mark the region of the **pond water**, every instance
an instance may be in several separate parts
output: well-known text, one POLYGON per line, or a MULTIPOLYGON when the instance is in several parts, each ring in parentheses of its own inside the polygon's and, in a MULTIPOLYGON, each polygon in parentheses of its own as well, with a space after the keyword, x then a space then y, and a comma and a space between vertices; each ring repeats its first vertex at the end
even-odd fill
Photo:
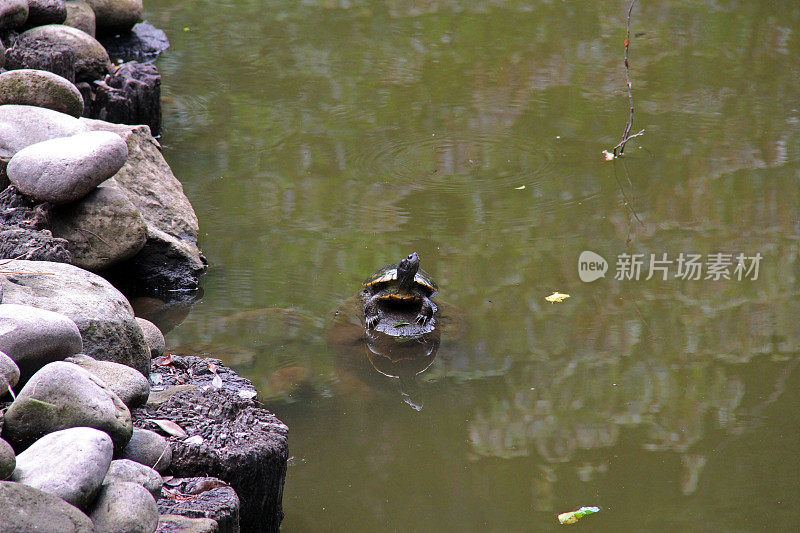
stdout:
POLYGON ((627 1, 409 0, 198 1, 146 0, 146 18, 167 32, 173 45, 157 62, 163 76, 164 153, 201 219, 201 246, 211 265, 202 283, 205 296, 166 338, 173 351, 217 356, 255 382, 264 401, 290 428, 290 462, 284 494, 284 531, 516 531, 556 530, 558 513, 598 505, 602 511, 580 522, 594 531, 787 531, 800 524, 800 260, 800 4, 794 1, 642 1, 633 9, 630 54, 637 137, 628 143, 624 158, 607 163, 601 152, 618 144, 629 114, 623 59, 627 1), (399 381, 341 324, 363 279, 383 264, 396 262, 414 250, 440 286, 437 301, 449 316, 432 358, 399 381), (604 278, 581 281, 579 258, 585 250, 584 279, 607 263, 604 278), (545 301, 554 290, 571 296, 559 304, 545 301))

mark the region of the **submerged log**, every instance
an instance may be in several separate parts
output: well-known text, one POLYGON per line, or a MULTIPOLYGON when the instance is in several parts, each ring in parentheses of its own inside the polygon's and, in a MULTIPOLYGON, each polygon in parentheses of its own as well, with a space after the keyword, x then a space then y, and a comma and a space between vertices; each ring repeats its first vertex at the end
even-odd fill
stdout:
POLYGON ((132 411, 135 426, 155 430, 161 428, 152 420, 167 420, 178 424, 188 436, 172 436, 173 461, 168 472, 177 477, 212 476, 230 483, 241 501, 241 531, 278 531, 283 515, 281 502, 288 458, 287 427, 271 413, 259 407, 254 399, 255 391, 250 381, 237 375, 217 360, 188 356, 171 356, 165 361, 154 361, 150 378, 162 384, 161 392, 155 386, 147 405, 132 411))

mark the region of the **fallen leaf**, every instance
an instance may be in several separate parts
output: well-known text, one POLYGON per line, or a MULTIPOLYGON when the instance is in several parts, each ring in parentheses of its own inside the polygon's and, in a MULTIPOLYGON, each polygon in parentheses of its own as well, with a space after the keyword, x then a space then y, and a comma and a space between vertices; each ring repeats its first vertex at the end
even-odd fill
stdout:
POLYGON ((526 185, 522 185, 514 188, 516 189, 514 190, 524 190, 526 187, 526 185))
POLYGON ((155 364, 158 366, 168 366, 172 364, 173 362, 173 356, 172 352, 168 352, 168 354, 167 355, 162 357, 155 360, 155 364))
POLYGON ((603 153, 606 161, 611 161, 615 159, 615 157, 613 153, 606 150, 603 150, 602 154, 603 153))
POLYGON ((208 367, 209 371, 216 374, 217 372, 217 367, 213 362, 209 362, 208 365, 208 367))
POLYGON ((195 435, 184 439, 184 441, 183 442, 187 444, 202 444, 204 441, 203 437, 199 435, 195 435))
POLYGON ((410 325, 410 323, 408 322, 401 322, 394 325, 395 329, 396 328, 410 325))
POLYGON ((148 421, 154 423, 165 432, 170 435, 175 436, 180 438, 184 438, 189 437, 185 430, 176 423, 172 421, 163 419, 148 419, 148 421))
POLYGON ((238 391, 238 395, 242 398, 246 399, 250 399, 254 398, 257 394, 258 393, 254 390, 252 390, 242 389, 238 391))
POLYGON ((215 375, 211 382, 214 387, 218 389, 222 387, 223 383, 221 378, 220 376, 215 374, 215 375))
POLYGON ((221 487, 228 487, 228 484, 218 479, 207 479, 202 479, 195 482, 188 483, 186 487, 186 493, 191 494, 198 494, 221 487))
POLYGON ((570 297, 570 295, 562 293, 557 292, 553 292, 553 293, 544 299, 552 304, 562 302, 570 297))
POLYGON ((561 524, 565 525, 577 523, 580 519, 588 515, 596 513, 600 511, 600 507, 582 507, 575 511, 570 512, 562 513, 558 515, 558 519, 561 524))

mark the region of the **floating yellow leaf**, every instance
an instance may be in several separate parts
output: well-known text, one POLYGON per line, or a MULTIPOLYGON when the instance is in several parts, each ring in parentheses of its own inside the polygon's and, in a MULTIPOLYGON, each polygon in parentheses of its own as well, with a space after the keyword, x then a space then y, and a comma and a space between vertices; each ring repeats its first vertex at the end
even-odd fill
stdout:
POLYGON ((527 187, 524 185, 520 185, 522 186, 515 187, 515 190, 523 190, 527 187))
POLYGON ((563 513, 558 515, 558 519, 561 524, 573 524, 578 522, 582 518, 588 515, 596 513, 600 511, 600 507, 582 507, 575 511, 563 513))
POLYGON ((603 153, 606 161, 612 161, 614 158, 615 160, 615 155, 613 153, 606 150, 603 150, 602 154, 603 153))
POLYGON ((570 295, 562 293, 557 292, 553 292, 553 293, 545 298, 545 300, 551 303, 559 303, 570 297, 570 295))

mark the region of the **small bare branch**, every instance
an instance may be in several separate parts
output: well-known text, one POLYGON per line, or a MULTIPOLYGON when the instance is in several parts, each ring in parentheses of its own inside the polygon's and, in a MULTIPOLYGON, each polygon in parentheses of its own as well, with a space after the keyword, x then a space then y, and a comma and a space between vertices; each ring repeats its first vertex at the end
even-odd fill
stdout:
POLYGON ((630 132, 633 126, 634 118, 634 103, 632 91, 632 84, 630 74, 629 49, 630 43, 630 38, 631 16, 636 0, 632 0, 629 7, 627 16, 626 39, 624 44, 625 50, 624 61, 629 104, 630 115, 622 136, 620 143, 614 147, 610 153, 606 151, 607 159, 611 159, 619 157, 623 157, 626 143, 631 139, 641 135, 646 131, 643 129, 635 134, 631 135, 630 132))

